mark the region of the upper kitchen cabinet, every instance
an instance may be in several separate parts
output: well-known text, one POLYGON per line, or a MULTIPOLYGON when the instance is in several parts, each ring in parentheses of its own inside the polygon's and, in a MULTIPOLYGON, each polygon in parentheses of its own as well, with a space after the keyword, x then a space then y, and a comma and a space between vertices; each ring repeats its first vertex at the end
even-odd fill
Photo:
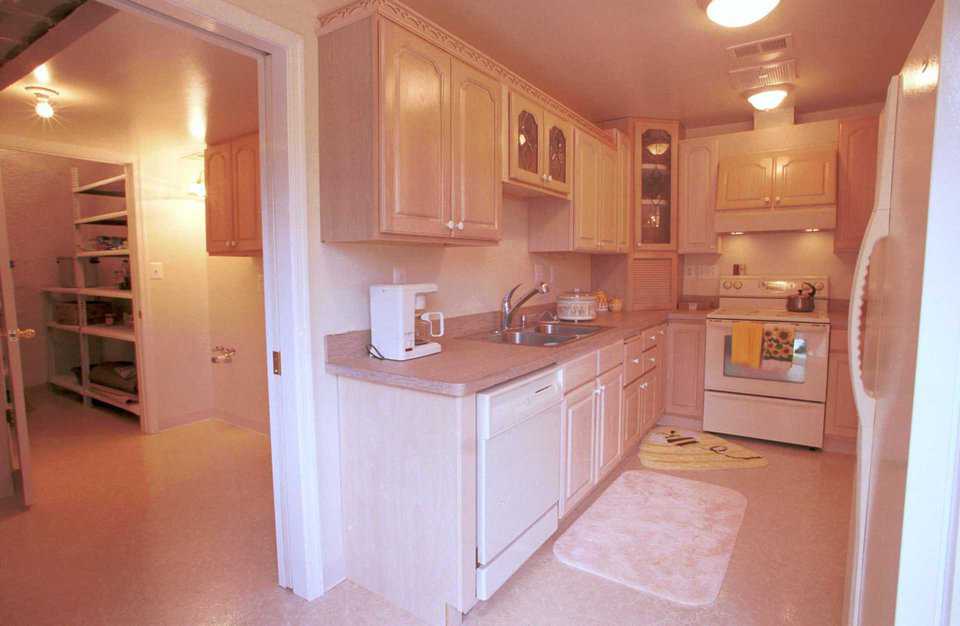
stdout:
POLYGON ((530 199, 528 246, 531 252, 563 252, 614 253, 623 252, 623 229, 626 221, 622 214, 624 207, 621 199, 624 193, 620 187, 627 182, 621 174, 621 159, 616 147, 600 140, 576 126, 573 131, 573 163, 572 192, 570 200, 552 196, 530 199))
POLYGON ((715 138, 682 140, 679 146, 679 222, 678 226, 679 236, 678 251, 682 254, 716 254, 720 252, 720 239, 716 233, 714 223, 718 169, 719 143, 715 138))
POLYGON ((735 155, 720 157, 716 198, 715 229, 719 232, 796 230, 809 229, 833 229, 836 223, 837 183, 837 152, 835 146, 804 148, 763 153, 735 155))
POLYGON ((834 241, 835 252, 858 252, 870 215, 874 207, 879 133, 879 117, 873 116, 840 120, 838 155, 838 172, 837 220, 834 241))
POLYGON ((223 256, 257 256, 262 250, 259 153, 259 137, 256 132, 227 142, 209 146, 205 152, 204 167, 206 193, 206 237, 208 254, 223 256))
POLYGON ((545 190, 562 195, 569 194, 571 179, 571 161, 572 125, 538 104, 512 90, 509 95, 509 180, 520 184, 530 190, 545 190))
POLYGON ((635 250, 677 250, 677 222, 675 213, 678 194, 678 170, 677 147, 681 132, 680 123, 675 121, 645 120, 634 121, 636 207, 635 230, 635 250))
POLYGON ((319 36, 321 63, 320 131, 321 137, 320 181, 323 239, 328 242, 390 241, 473 245, 500 240, 502 186, 501 179, 502 96, 500 83, 413 32, 374 12, 371 16, 319 36))

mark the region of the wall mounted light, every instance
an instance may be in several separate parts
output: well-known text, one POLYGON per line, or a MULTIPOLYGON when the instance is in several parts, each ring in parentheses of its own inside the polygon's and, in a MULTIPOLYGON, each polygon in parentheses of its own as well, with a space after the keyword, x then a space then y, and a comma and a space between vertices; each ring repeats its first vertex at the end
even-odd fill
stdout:
POLYGON ((730 28, 738 28, 752 24, 764 18, 778 6, 780 0, 706 0, 704 3, 707 16, 712 21, 722 26, 730 28))
POLYGON ((805 232, 812 233, 818 232, 821 230, 818 228, 807 228, 806 227, 805 232))
POLYGON ((52 103, 52 97, 59 96, 59 92, 46 87, 36 86, 28 86, 24 88, 35 97, 36 101, 34 109, 37 115, 42 118, 47 119, 52 118, 55 113, 52 103))
POLYGON ((746 234, 742 231, 732 231, 728 234, 735 236, 743 235, 746 234))
POLYGON ((783 103, 789 94, 790 90, 789 86, 785 85, 781 85, 776 87, 762 90, 747 96, 748 102, 756 109, 760 111, 769 111, 777 108, 783 103))

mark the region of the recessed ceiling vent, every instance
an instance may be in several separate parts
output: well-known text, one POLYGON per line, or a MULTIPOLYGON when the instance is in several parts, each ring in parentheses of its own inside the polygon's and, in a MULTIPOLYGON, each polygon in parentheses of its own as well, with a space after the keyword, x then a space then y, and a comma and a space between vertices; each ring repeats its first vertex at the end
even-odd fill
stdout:
POLYGON ((739 62, 746 61, 772 61, 785 55, 794 47, 791 33, 774 37, 728 47, 727 50, 732 59, 739 62))
POLYGON ((794 83, 797 78, 796 59, 741 68, 729 71, 731 84, 736 91, 748 91, 785 83, 794 83))

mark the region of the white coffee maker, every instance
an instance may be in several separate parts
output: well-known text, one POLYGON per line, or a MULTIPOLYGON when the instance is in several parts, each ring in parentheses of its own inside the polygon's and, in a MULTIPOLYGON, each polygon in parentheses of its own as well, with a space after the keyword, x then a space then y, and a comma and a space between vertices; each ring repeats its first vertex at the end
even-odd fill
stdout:
POLYGON ((441 352, 441 343, 416 338, 417 321, 427 322, 429 329, 423 333, 431 338, 441 337, 444 333, 444 318, 441 312, 425 312, 426 304, 425 294, 438 291, 437 284, 379 284, 370 286, 371 343, 373 355, 391 360, 404 361, 441 352), (434 322, 438 322, 439 330, 435 333, 434 322))

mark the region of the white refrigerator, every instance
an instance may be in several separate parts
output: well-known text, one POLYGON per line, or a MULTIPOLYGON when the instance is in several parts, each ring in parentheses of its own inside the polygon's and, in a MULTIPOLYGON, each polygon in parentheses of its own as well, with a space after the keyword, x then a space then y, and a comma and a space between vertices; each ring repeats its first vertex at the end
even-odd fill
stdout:
POLYGON ((851 296, 848 336, 851 374, 859 420, 857 471, 851 541, 848 564, 847 620, 852 625, 881 626, 895 621, 901 538, 914 389, 927 209, 929 200, 937 84, 937 60, 941 37, 942 0, 936 1, 900 73, 891 80, 881 121, 875 206, 858 257, 851 296))

